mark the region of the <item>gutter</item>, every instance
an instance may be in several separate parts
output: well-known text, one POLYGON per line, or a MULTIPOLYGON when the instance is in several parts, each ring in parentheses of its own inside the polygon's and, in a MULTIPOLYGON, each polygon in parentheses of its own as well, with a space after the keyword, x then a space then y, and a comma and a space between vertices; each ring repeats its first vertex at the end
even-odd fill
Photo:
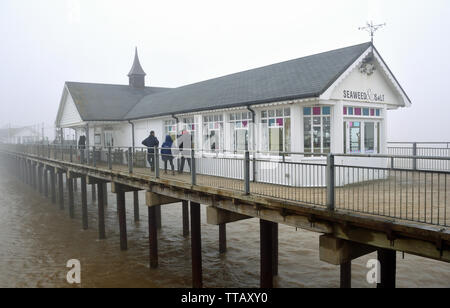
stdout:
POLYGON ((134 153, 135 145, 135 124, 130 120, 127 122, 131 125, 132 129, 132 143, 133 151, 134 153))
POLYGON ((178 138, 178 130, 179 118, 174 115, 176 114, 171 114, 171 117, 176 120, 176 138, 178 138))
MULTIPOLYGON (((256 180, 256 145, 255 147, 256 141, 256 131, 255 127, 256 123, 256 112, 248 105, 247 104, 247 108, 252 114, 252 123, 253 127, 252 132, 252 142, 253 158, 252 163, 253 161, 253 182, 257 181, 256 180)), ((248 147, 247 145, 247 149, 248 151, 248 147)))

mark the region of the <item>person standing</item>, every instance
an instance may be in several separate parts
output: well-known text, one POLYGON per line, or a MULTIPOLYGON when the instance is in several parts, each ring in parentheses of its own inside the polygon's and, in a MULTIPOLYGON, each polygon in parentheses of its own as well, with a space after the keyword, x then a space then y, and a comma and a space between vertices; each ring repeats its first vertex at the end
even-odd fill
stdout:
POLYGON ((143 145, 147 146, 147 159, 150 165, 151 169, 151 171, 155 171, 154 149, 156 147, 158 147, 159 143, 158 139, 155 136, 155 135, 154 131, 151 131, 149 137, 148 137, 143 141, 142 142, 143 145))
POLYGON ((173 141, 171 136, 167 134, 165 141, 162 145, 161 153, 162 159, 164 162, 164 173, 167 174, 167 165, 169 161, 172 170, 172 174, 175 175, 173 159, 174 159, 174 157, 172 153, 172 149, 173 141))
POLYGON ((181 136, 177 139, 179 150, 180 150, 181 160, 179 171, 181 174, 184 170, 185 161, 187 160, 189 167, 190 173, 191 171, 191 154, 190 152, 192 144, 191 134, 186 130, 188 129, 183 129, 181 136))
POLYGON ((79 153, 78 158, 80 160, 84 160, 84 151, 86 147, 86 137, 83 135, 79 137, 78 146, 79 153))

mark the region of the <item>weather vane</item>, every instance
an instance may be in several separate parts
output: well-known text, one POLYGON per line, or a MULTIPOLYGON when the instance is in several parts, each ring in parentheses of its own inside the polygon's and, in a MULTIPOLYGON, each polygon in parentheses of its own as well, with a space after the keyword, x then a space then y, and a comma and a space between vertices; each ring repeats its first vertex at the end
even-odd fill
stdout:
POLYGON ((386 23, 376 25, 375 26, 371 20, 370 24, 369 22, 367 22, 365 27, 361 27, 357 28, 360 30, 364 30, 368 32, 371 36, 371 42, 373 46, 374 40, 374 33, 379 29, 387 25, 386 24, 386 23))

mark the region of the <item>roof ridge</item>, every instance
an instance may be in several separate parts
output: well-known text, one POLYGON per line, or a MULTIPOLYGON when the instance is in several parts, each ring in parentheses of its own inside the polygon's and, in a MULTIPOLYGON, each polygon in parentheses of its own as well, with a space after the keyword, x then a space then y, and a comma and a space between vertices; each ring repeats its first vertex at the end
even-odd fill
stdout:
POLYGON ((368 48, 372 43, 370 42, 367 42, 359 44, 345 47, 344 47, 318 53, 305 56, 288 60, 283 61, 258 67, 253 68, 233 73, 220 76, 196 82, 173 88, 171 89, 178 89, 205 82, 220 79, 226 77, 235 75, 247 72, 256 70, 270 67, 290 62, 317 56, 342 50, 344 50, 361 46, 368 45, 368 48))
MULTIPOLYGON (((128 85, 124 84, 101 83, 83 82, 71 81, 65 81, 66 84, 80 84, 91 85, 110 86, 120 86, 127 87, 131 89, 135 89, 137 88, 133 88, 128 85)), ((147 86, 143 88, 140 89, 151 89, 155 88, 166 89, 175 89, 170 87, 151 86, 147 86)))

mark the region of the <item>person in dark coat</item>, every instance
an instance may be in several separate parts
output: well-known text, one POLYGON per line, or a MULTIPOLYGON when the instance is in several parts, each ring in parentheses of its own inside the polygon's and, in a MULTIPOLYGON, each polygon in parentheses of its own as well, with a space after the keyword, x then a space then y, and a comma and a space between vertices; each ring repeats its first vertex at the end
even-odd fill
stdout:
POLYGON ((155 135, 154 131, 150 131, 150 136, 145 139, 142 143, 143 145, 147 146, 147 159, 150 165, 151 169, 151 171, 154 171, 155 169, 154 152, 154 148, 157 147, 158 147, 159 143, 158 139, 155 136, 155 135))
POLYGON ((82 136, 80 136, 78 143, 78 149, 80 150, 84 150, 86 145, 86 138, 83 134, 82 136))
POLYGON ((86 137, 83 135, 79 137, 78 146, 79 153, 78 155, 78 159, 81 160, 83 159, 84 161, 84 151, 86 147, 86 137))
POLYGON ((172 149, 173 141, 170 135, 167 135, 165 141, 162 145, 161 154, 162 159, 164 162, 164 173, 167 174, 167 166, 168 162, 170 163, 173 175, 175 175, 173 159, 174 159, 174 157, 172 153, 172 149))

